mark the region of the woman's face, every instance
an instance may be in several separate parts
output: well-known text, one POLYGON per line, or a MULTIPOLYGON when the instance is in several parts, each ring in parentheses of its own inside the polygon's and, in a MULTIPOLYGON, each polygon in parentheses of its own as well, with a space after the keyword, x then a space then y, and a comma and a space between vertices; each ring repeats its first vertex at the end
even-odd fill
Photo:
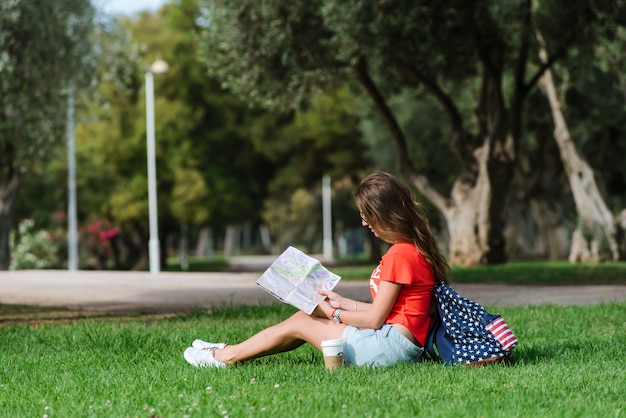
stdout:
POLYGON ((361 224, 362 226, 367 227, 371 230, 372 230, 371 226, 368 223, 366 218, 362 212, 360 212, 361 224))
POLYGON ((379 237, 375 230, 367 221, 365 217, 362 213, 360 213, 361 219, 361 225, 365 227, 368 227, 373 234, 377 237, 379 237))
POLYGON ((366 221, 362 221, 362 226, 368 227, 373 234, 377 237, 378 237, 378 236, 375 231, 366 221))

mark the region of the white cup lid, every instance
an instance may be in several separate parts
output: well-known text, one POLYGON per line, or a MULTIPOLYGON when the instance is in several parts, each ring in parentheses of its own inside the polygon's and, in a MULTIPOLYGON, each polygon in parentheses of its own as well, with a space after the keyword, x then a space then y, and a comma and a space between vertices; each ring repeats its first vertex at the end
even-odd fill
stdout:
POLYGON ((344 344, 344 340, 340 339, 333 339, 329 340, 324 340, 321 342, 321 346, 324 347, 332 346, 343 345, 344 344))

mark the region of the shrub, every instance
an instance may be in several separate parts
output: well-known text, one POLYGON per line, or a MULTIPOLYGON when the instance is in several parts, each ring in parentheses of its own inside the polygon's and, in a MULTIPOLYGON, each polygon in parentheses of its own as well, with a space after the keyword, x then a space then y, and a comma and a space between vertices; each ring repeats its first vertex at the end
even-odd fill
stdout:
POLYGON ((61 246, 58 239, 55 239, 49 231, 45 230, 34 230, 34 221, 30 219, 25 219, 19 223, 17 238, 13 233, 10 241, 17 243, 12 249, 12 255, 10 267, 11 270, 33 269, 46 269, 61 268, 63 263, 60 259, 59 254, 61 246))

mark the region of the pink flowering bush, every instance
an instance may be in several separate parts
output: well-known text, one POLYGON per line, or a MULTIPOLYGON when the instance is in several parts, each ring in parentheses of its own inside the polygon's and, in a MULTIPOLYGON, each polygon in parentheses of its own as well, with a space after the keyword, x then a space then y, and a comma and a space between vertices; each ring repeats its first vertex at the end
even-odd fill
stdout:
POLYGON ((86 264, 85 268, 102 270, 113 267, 115 254, 114 239, 120 235, 120 229, 113 226, 109 220, 103 219, 96 216, 92 216, 88 224, 80 229, 80 247, 83 253, 83 257, 81 258, 81 262, 86 264))

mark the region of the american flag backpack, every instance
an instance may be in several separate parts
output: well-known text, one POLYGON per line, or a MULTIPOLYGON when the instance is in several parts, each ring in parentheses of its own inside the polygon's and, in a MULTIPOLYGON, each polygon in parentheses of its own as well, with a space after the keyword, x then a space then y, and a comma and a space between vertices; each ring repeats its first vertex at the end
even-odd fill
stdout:
POLYGON ((488 363, 504 362, 511 364, 515 361, 512 351, 518 341, 513 333, 501 316, 488 313, 482 305, 462 297, 445 282, 440 282, 435 287, 435 296, 437 311, 426 341, 425 350, 426 358, 452 365, 461 364, 478 366, 488 363))

